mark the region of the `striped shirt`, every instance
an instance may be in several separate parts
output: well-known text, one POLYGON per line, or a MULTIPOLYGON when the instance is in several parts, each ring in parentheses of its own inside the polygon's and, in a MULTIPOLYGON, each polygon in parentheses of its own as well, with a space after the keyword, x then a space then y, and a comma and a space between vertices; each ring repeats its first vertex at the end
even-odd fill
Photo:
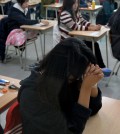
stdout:
POLYGON ((74 21, 71 15, 68 11, 63 11, 62 13, 61 11, 60 20, 60 24, 59 28, 61 33, 61 40, 62 40, 66 38, 70 37, 69 32, 73 30, 83 31, 88 30, 88 26, 90 25, 90 22, 86 21, 79 12, 79 14, 77 14, 77 16, 76 21, 74 21))

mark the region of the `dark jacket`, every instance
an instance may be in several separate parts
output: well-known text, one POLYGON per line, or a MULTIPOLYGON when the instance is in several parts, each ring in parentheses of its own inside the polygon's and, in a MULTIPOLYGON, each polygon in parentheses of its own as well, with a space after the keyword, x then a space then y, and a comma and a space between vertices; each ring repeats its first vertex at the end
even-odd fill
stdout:
POLYGON ((87 7, 88 7, 86 0, 80 0, 80 7, 86 8, 87 7))
POLYGON ((22 115, 23 121, 23 132, 26 134, 80 134, 84 131, 85 125, 90 115, 93 115, 97 113, 101 107, 101 93, 99 89, 99 95, 95 98, 91 98, 90 105, 90 109, 88 109, 77 103, 79 92, 78 90, 72 89, 70 92, 65 88, 60 92, 59 97, 59 101, 60 109, 55 107, 56 103, 54 94, 57 92, 57 88, 53 93, 53 90, 47 91, 48 88, 51 89, 47 86, 45 90, 41 88, 43 87, 39 86, 39 81, 38 81, 41 77, 40 73, 36 71, 32 71, 31 75, 27 78, 24 80, 20 82, 21 86, 18 96, 18 100, 20 103, 20 110, 22 115), (47 95, 47 97, 51 99, 50 101, 41 101, 39 94, 47 95), (38 89, 40 90, 38 92, 37 88, 38 89), (44 92, 45 94, 42 93, 44 92))
POLYGON ((118 9, 119 11, 115 12, 110 19, 108 25, 110 28, 110 38, 112 50, 113 55, 116 59, 120 60, 120 8, 118 9))
POLYGON ((8 17, 3 18, 0 22, 0 58, 3 63, 5 56, 5 46, 6 48, 5 44, 7 37, 9 33, 8 28, 8 17))
POLYGON ((9 25, 8 25, 11 32, 14 28, 15 29, 20 28, 21 25, 33 25, 38 23, 38 20, 30 20, 30 17, 29 10, 26 16, 22 11, 21 11, 18 9, 14 7, 11 7, 11 8, 8 14, 9 21, 9 25))
POLYGON ((114 3, 110 3, 108 0, 104 0, 106 1, 103 1, 102 5, 103 7, 99 12, 96 18, 96 24, 106 25, 108 22, 114 11, 114 3))

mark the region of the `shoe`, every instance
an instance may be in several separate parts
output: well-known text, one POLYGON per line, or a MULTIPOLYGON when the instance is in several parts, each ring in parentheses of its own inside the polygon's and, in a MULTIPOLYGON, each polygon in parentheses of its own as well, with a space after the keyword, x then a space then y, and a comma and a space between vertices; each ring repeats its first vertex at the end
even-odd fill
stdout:
POLYGON ((29 65, 29 68, 30 70, 40 66, 40 63, 36 62, 38 63, 36 63, 29 65))
POLYGON ((109 77, 112 71, 113 70, 111 70, 108 68, 102 68, 102 69, 104 76, 105 77, 109 77))

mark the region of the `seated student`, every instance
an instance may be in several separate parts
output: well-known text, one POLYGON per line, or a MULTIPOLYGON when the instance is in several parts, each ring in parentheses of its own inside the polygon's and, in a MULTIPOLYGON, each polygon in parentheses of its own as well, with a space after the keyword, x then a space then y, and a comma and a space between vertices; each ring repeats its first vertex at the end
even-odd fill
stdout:
POLYGON ((114 0, 104 0, 102 3, 103 8, 100 10, 96 18, 96 24, 106 25, 108 23, 109 19, 112 15, 114 11, 114 0))
POLYGON ((102 105, 101 96, 101 90, 97 87, 97 83, 103 78, 103 74, 101 70, 97 64, 96 65, 96 60, 93 54, 89 48, 85 44, 79 40, 74 38, 68 38, 56 45, 41 62, 39 67, 32 71, 30 76, 20 82, 21 86, 19 91, 18 98, 20 105, 20 111, 22 116, 23 126, 23 133, 28 134, 81 134, 84 129, 89 116, 94 115, 99 111, 102 105))
MULTIPOLYGON (((8 15, 9 21, 9 25, 10 29, 20 28, 21 25, 31 25, 39 23, 39 20, 32 20, 30 19, 30 15, 28 9, 28 0, 17 0, 17 4, 16 2, 10 10, 8 15)), ((48 23, 45 21, 43 21, 43 23, 48 23)))
MULTIPOLYGON (((28 0, 17 0, 17 4, 16 2, 10 9, 8 15, 8 17, 6 18, 3 18, 0 23, 0 33, 1 33, 0 36, 0 51, 4 51, 3 50, 5 51, 5 42, 7 37, 12 30, 16 29, 20 29, 20 26, 23 25, 31 25, 39 23, 39 20, 30 20, 30 15, 28 11, 28 0), (2 34, 3 36, 5 33, 4 42, 3 39, 2 34), (6 25, 3 25, 3 21, 5 19, 4 24, 6 25), (4 33, 2 32, 3 31, 4 31, 4 33), (2 46, 1 44, 2 41, 2 46), (4 50, 3 48, 4 45, 4 50), (1 30, 2 29, 2 31, 1 30)), ((3 54, 2 53, 2 58, 1 59, 3 63, 5 57, 5 55, 4 57, 5 53, 6 52, 2 52, 3 54)), ((42 23, 48 24, 48 22, 46 21, 42 21, 42 23)))
POLYGON ((108 23, 108 25, 110 28, 110 38, 111 44, 113 55, 116 59, 120 60, 120 6, 117 11, 113 14, 108 23))
POLYGON ((86 0, 80 0, 80 7, 87 8, 90 6, 91 6, 91 1, 87 0, 87 3, 86 0))
MULTIPOLYGON (((83 18, 79 11, 79 0, 64 0, 63 2, 63 6, 62 11, 59 18, 59 28, 61 32, 61 40, 65 39, 66 38, 70 37, 69 32, 70 31, 74 30, 78 30, 85 31, 83 30, 92 31, 96 31, 100 30, 101 26, 99 25, 94 25, 87 21, 83 19, 83 18)), ((99 45, 96 41, 95 46, 95 57, 96 55, 98 65, 102 68, 106 67, 105 66, 103 62, 103 61, 99 47, 99 45)), ((92 49, 92 42, 86 41, 85 42, 85 43, 88 47, 92 49)))
MULTIPOLYGON (((45 9, 44 5, 48 5, 56 3, 55 2, 55 0, 41 0, 41 13, 44 18, 46 17, 46 7, 45 9)), ((51 10, 49 10, 48 13, 48 17, 54 18, 55 16, 55 12, 51 10)))

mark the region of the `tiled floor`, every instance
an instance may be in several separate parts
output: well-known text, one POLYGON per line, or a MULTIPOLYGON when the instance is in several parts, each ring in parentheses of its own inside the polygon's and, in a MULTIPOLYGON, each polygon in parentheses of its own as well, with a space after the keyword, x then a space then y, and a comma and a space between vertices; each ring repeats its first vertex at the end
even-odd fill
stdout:
MULTIPOLYGON (((5 64, 0 63, 0 75, 3 75, 15 78, 20 79, 20 80, 25 78, 26 77, 30 74, 30 71, 25 71, 20 68, 20 66, 19 59, 17 55, 14 55, 11 61, 10 61, 5 64)), ((105 83, 107 82, 108 78, 104 78, 99 84, 103 93, 103 96, 105 96, 113 98, 120 99, 120 95, 119 91, 120 89, 119 85, 120 81, 120 77, 118 73, 118 76, 113 76, 110 83, 108 87, 105 87, 105 83)), ((36 56, 34 50, 33 45, 30 45, 28 48, 27 60, 27 64, 31 64, 35 62, 36 62, 36 56)), ((53 40, 52 39, 52 31, 51 33, 49 32, 46 37, 46 53, 52 49, 53 40)), ((99 42, 100 44, 100 46, 104 61, 106 64, 106 59, 105 52, 106 54, 105 45, 105 40, 104 38, 99 42)), ((109 50, 109 65, 110 69, 112 69, 115 62, 115 59, 111 56, 110 49, 109 50)), ((5 121, 6 112, 1 115, 1 122, 3 127, 4 127, 5 121)), ((37 42, 37 46, 39 54, 39 57, 42 58, 41 56, 41 52, 39 40, 38 38, 37 42)))

